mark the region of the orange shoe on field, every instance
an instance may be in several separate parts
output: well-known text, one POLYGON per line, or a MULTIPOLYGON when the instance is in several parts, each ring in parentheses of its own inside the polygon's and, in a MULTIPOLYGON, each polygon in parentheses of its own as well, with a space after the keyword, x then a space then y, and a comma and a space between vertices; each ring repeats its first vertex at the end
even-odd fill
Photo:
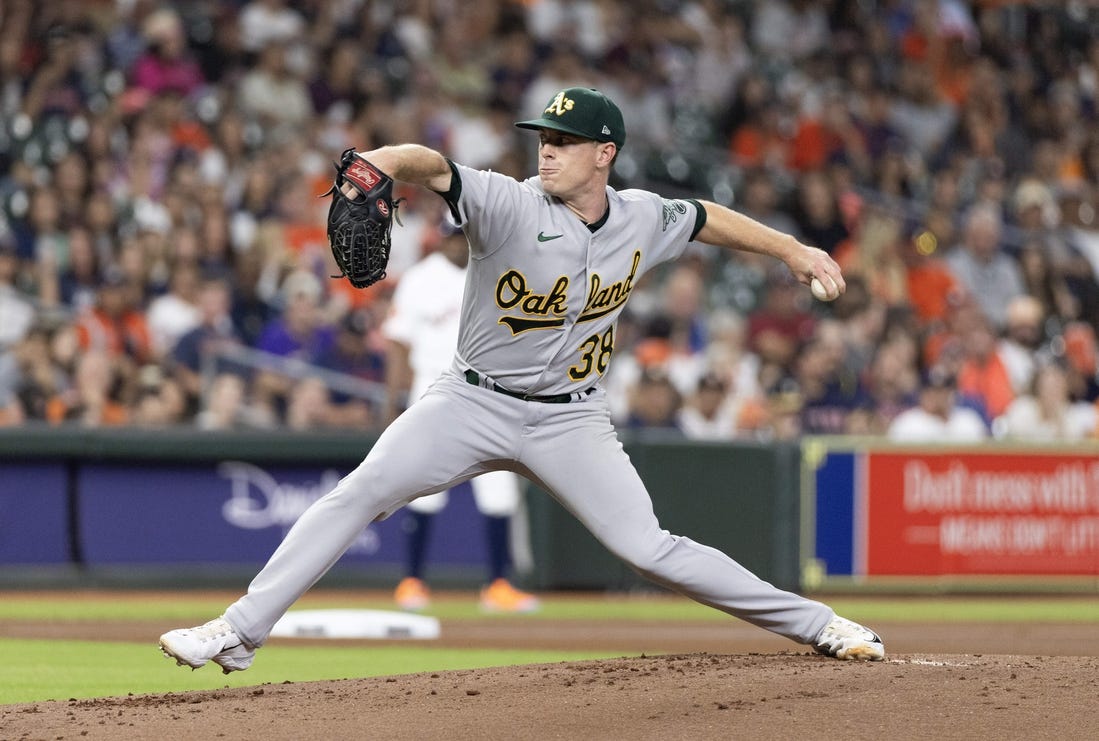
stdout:
POLYGON ((506 579, 501 578, 495 580, 489 585, 481 590, 480 599, 481 609, 486 612, 507 613, 528 613, 537 611, 540 607, 539 600, 533 595, 517 589, 510 584, 506 579))
POLYGON ((405 577, 398 585, 394 594, 395 601, 400 608, 407 611, 422 611, 430 605, 430 591, 422 580, 414 577, 405 577))

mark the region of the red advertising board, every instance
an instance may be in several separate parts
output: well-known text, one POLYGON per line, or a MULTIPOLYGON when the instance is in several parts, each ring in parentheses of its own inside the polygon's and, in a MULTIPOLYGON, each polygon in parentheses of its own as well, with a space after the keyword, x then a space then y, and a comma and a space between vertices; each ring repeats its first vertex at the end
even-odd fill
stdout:
POLYGON ((1099 458, 1093 455, 1015 454, 1004 450, 993 453, 866 453, 864 518, 862 574, 876 575, 1099 575, 1099 458))

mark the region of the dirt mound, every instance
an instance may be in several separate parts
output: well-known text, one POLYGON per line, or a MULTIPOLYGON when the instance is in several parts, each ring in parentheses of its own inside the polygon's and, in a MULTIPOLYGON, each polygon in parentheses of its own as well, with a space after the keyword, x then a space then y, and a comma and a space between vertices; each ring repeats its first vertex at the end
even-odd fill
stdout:
POLYGON ((947 739, 998 738, 1058 739, 1095 737, 1099 725, 1090 709, 1099 693, 1099 658, 990 655, 895 655, 880 663, 842 662, 808 653, 788 651, 770 654, 680 654, 395 676, 61 702, 42 702, 0 707, 0 739, 300 739, 304 738, 467 739, 655 739, 924 738, 947 739))

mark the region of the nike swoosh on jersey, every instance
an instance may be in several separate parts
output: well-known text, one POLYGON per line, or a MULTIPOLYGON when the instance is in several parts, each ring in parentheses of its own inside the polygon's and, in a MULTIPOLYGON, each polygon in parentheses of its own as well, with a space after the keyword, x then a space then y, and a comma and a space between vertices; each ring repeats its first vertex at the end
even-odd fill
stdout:
POLYGON ((563 234, 551 235, 546 236, 543 232, 539 232, 537 238, 539 242, 545 242, 553 240, 564 236, 563 234))

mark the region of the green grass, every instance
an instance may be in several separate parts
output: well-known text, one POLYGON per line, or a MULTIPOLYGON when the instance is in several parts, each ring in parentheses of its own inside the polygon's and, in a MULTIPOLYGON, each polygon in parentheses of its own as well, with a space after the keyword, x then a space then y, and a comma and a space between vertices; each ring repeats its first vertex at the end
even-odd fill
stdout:
POLYGON ((866 622, 969 622, 1021 623, 1046 621, 1099 624, 1099 599, 1093 597, 1061 599, 1055 598, 1012 597, 944 598, 842 599, 826 600, 839 614, 866 622))
POLYGON ((621 654, 520 650, 443 649, 426 646, 328 647, 321 646, 289 647, 274 645, 264 648, 262 660, 247 671, 224 675, 214 663, 193 672, 158 654, 155 645, 73 641, 0 639, 0 655, 4 656, 4 670, 0 675, 0 704, 140 694, 174 692, 280 683, 292 678, 294 682, 392 675, 396 674, 533 663, 543 663, 605 657, 621 654))
MULTIPOLYGON (((136 643, 1 639, 0 704, 46 700, 187 691, 296 681, 307 681, 585 659, 619 655, 614 653, 440 648, 427 643, 354 647, 290 646, 277 642, 264 648, 262 660, 247 672, 224 675, 213 665, 191 672, 158 655, 154 639, 141 635, 136 643)), ((855 597, 823 598, 842 615, 871 624, 894 622, 1015 622, 1055 621, 1099 625, 1099 601, 1093 597, 855 597)), ((166 626, 195 624, 220 613, 230 598, 219 599, 186 593, 140 593, 105 596, 92 592, 29 593, 5 592, 0 600, 0 620, 56 622, 119 620, 163 621, 166 626)), ((503 621, 606 620, 729 621, 725 614, 678 597, 643 595, 637 597, 588 595, 544 595, 542 612, 528 616, 499 616, 491 619, 503 621)), ((306 595, 295 607, 303 609, 340 608, 393 609, 387 595, 329 592, 306 595)), ((483 619, 472 597, 460 594, 438 599, 428 614, 447 620, 483 619)))

